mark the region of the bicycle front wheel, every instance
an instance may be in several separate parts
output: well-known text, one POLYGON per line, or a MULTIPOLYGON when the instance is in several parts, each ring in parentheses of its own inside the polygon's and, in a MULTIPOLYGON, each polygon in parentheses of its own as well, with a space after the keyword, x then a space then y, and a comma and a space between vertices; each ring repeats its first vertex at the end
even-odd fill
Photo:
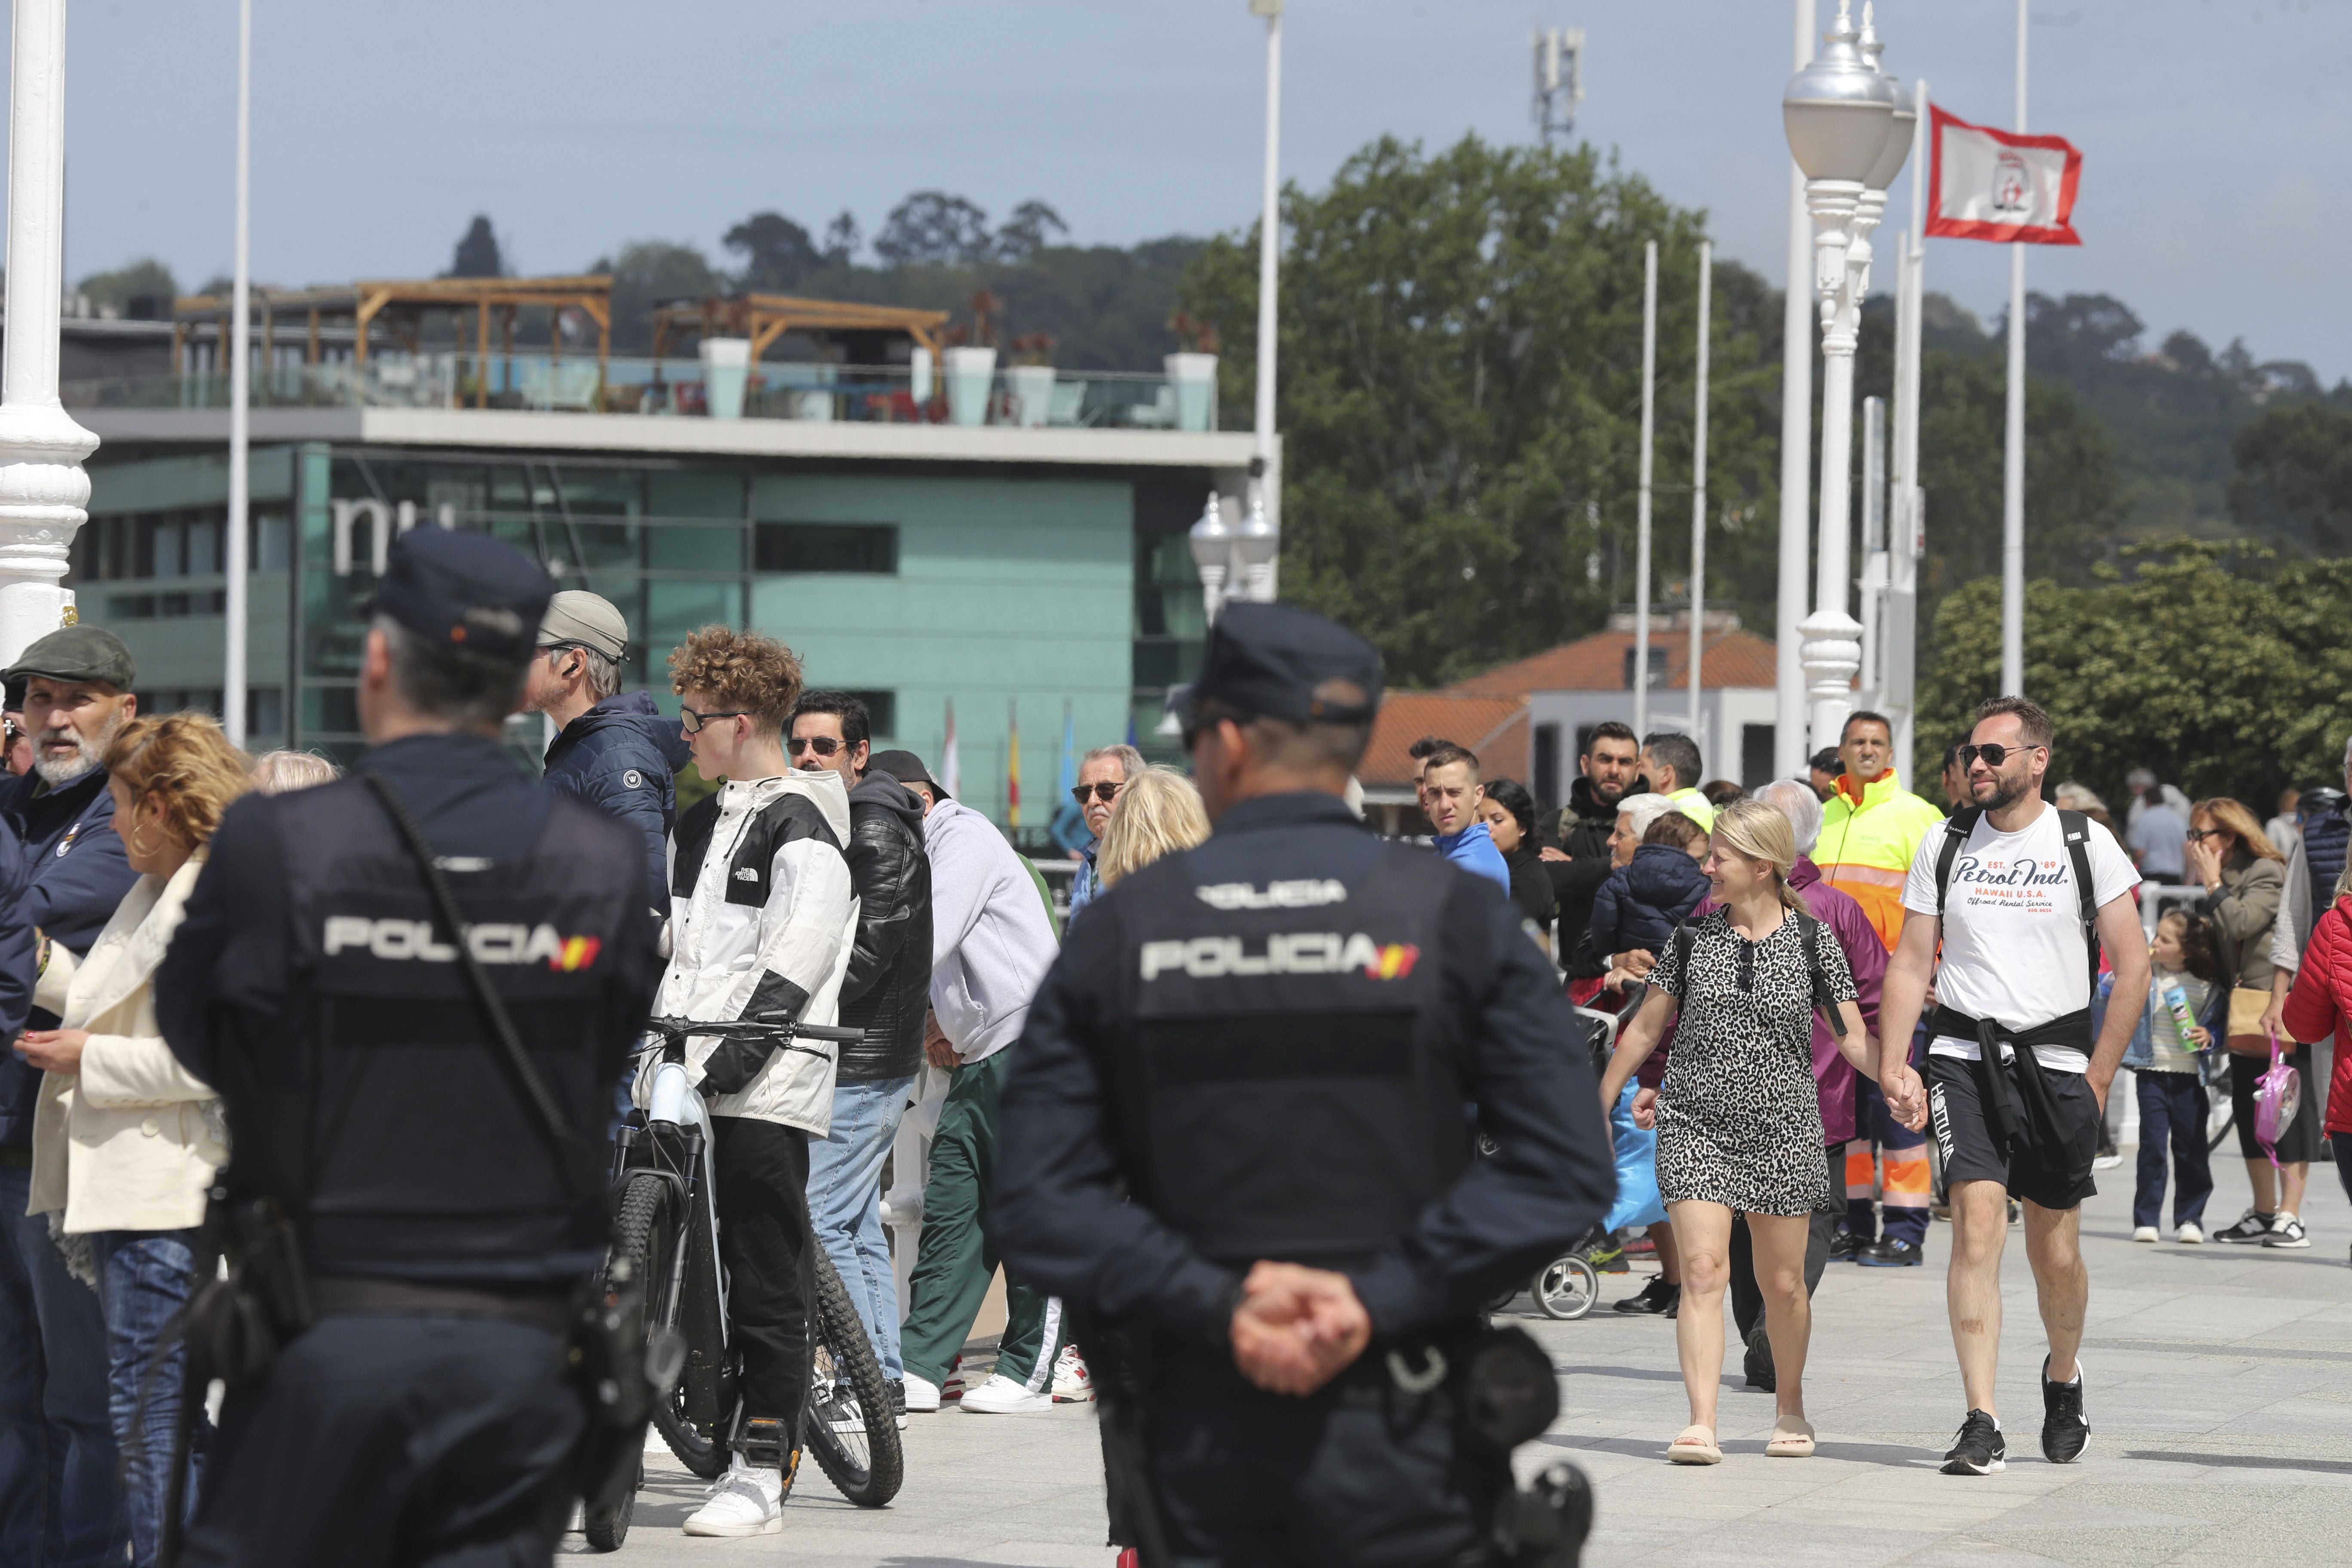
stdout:
MULTIPOLYGON (((665 1179, 649 1172, 632 1176, 624 1192, 614 1222, 612 1253, 630 1259, 637 1279, 645 1282, 649 1306, 660 1306, 677 1247, 684 1239, 677 1221, 674 1187, 665 1179)), ((715 1479, 727 1467, 727 1455, 720 1444, 687 1417, 681 1406, 685 1385, 682 1382, 667 1397, 656 1402, 651 1419, 670 1449, 689 1471, 705 1479, 715 1479)), ((667 1324, 656 1311, 648 1311, 648 1330, 664 1325, 676 1330, 678 1305, 668 1302, 667 1324)))
POLYGON ((814 1254, 815 1300, 811 1318, 814 1373, 803 1426, 805 1443, 828 1479, 850 1502, 862 1507, 881 1507, 896 1496, 903 1482, 903 1455, 891 1396, 867 1335, 827 1254, 820 1245, 814 1254))

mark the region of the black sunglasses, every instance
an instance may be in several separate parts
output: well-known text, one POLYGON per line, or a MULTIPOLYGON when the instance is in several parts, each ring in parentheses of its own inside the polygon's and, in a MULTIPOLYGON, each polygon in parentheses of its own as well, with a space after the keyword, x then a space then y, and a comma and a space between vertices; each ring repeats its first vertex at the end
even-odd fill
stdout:
POLYGON ((1111 802, 1123 786, 1122 783, 1103 781, 1091 785, 1081 784, 1074 787, 1071 792, 1074 800, 1083 807, 1087 803, 1090 794, 1094 799, 1106 803, 1111 802))
POLYGON ((1971 766, 1979 756, 1991 768, 2000 768, 2012 755, 2021 755, 2028 752, 2041 748, 2033 746, 2005 746, 2000 743, 1989 743, 1980 745, 1970 744, 1960 747, 1958 753, 1960 763, 1964 769, 1971 766))
POLYGON ((844 749, 844 742, 831 736, 793 737, 787 742, 787 751, 795 757, 804 751, 810 751, 819 757, 832 757, 844 749))
POLYGON ((710 720, 744 716, 749 716, 746 710, 734 710, 702 712, 681 705, 681 728, 687 734, 699 732, 710 720))

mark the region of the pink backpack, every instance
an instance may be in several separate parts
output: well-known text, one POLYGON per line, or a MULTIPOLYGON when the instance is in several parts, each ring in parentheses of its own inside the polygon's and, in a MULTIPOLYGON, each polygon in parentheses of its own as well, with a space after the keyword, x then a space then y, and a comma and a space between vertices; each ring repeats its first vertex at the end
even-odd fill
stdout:
POLYGON ((2275 1169, 2278 1163, 2274 1147, 2297 1115, 2302 1095, 2301 1075, 2284 1058, 2274 1032, 2270 1035, 2271 1065, 2258 1081, 2255 1092, 2255 1132, 2275 1169))

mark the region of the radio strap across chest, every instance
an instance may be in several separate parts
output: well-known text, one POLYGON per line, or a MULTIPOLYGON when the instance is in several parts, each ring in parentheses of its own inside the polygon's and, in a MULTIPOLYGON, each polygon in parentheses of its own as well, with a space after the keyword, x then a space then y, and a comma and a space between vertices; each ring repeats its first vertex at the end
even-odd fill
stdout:
POLYGON ((360 775, 376 794, 421 871, 440 919, 452 931, 457 961, 484 1014, 499 1052, 513 1075, 536 1123, 551 1145, 561 1179, 568 1194, 577 1195, 579 1189, 575 1143, 566 1118, 527 1052, 509 1014, 472 948, 469 925, 465 921, 443 869, 404 800, 379 772, 362 768, 360 775))

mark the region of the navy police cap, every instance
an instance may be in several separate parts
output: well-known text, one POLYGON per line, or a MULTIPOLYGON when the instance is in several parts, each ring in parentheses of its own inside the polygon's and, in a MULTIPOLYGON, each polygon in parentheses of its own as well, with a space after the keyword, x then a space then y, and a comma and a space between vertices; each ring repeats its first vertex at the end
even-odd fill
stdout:
POLYGON ((1270 717, 1296 722, 1362 723, 1374 717, 1381 692, 1381 660, 1374 647, 1356 633, 1295 604, 1243 602, 1226 605, 1212 629, 1201 674, 1188 696, 1188 707, 1213 701, 1240 715, 1270 717))
POLYGON ((520 666, 530 661, 555 584, 546 572, 520 552, 486 533, 452 531, 428 525, 403 533, 390 547, 387 568, 366 610, 386 616, 431 644, 520 666))

